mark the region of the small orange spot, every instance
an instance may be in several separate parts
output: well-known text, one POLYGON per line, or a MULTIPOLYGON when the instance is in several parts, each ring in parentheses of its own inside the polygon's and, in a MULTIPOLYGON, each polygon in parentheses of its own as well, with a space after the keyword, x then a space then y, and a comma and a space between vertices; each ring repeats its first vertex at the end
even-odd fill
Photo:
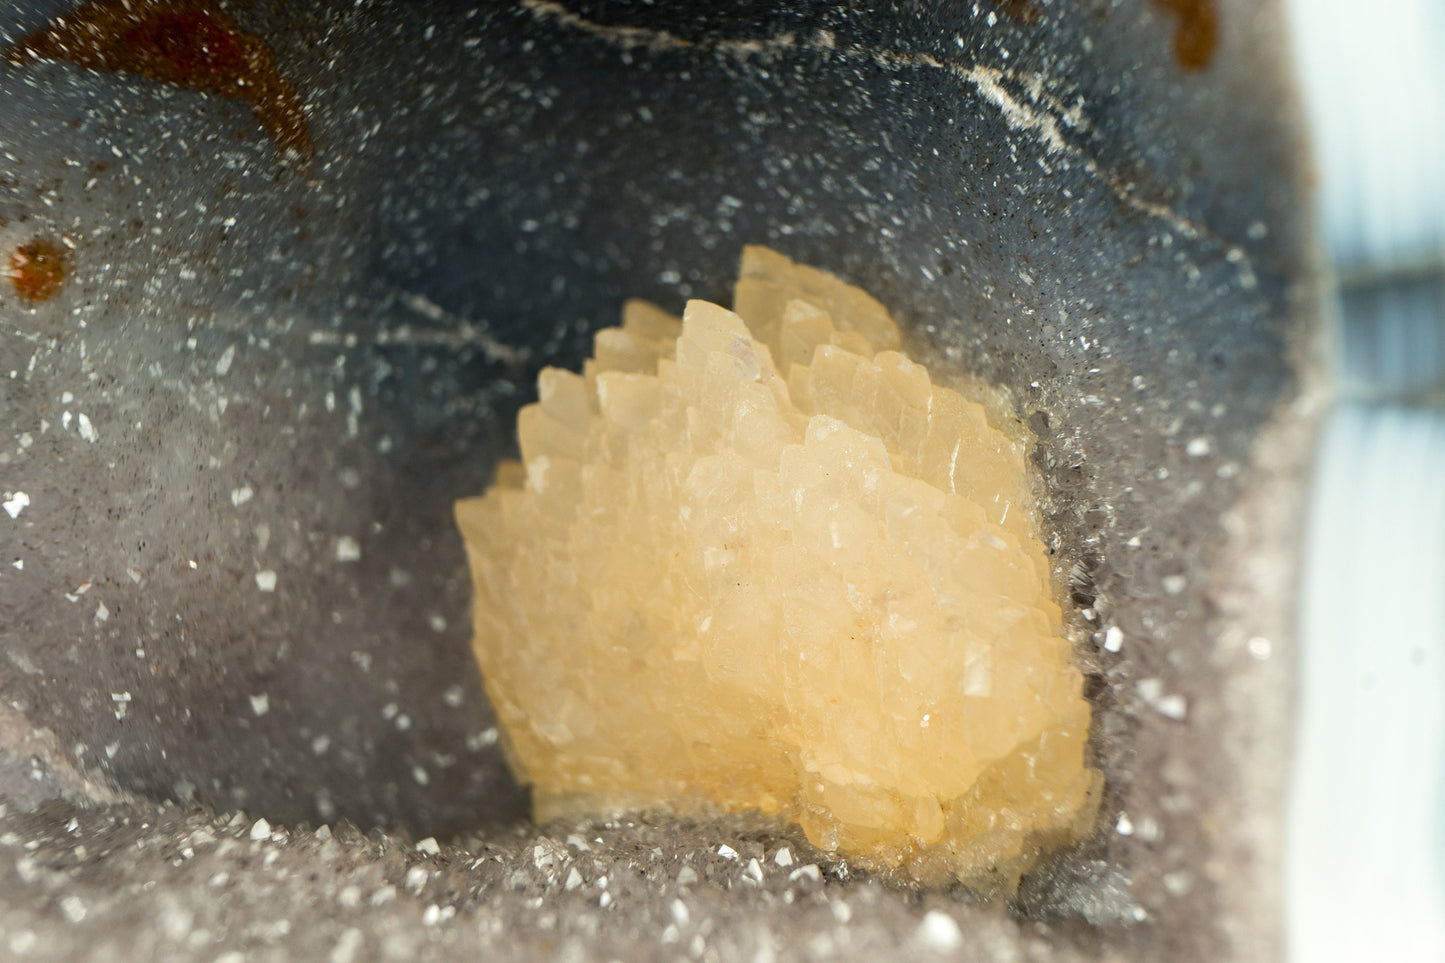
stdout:
POLYGON ((295 88, 281 76, 270 49, 260 37, 245 32, 215 0, 92 0, 13 45, 6 55, 10 63, 23 66, 28 60, 65 60, 90 69, 129 73, 185 88, 246 100, 282 150, 294 151, 308 159, 313 151, 301 100, 295 88))
POLYGON ((20 297, 28 301, 37 303, 51 300, 59 293, 68 275, 68 251, 61 244, 45 239, 35 239, 20 246, 13 251, 9 260, 9 278, 20 297))
POLYGON ((1192 72, 1203 70, 1211 62, 1218 43, 1218 19, 1214 0, 1155 0, 1156 5, 1178 17, 1173 43, 1174 53, 1180 65, 1185 71, 1192 72))

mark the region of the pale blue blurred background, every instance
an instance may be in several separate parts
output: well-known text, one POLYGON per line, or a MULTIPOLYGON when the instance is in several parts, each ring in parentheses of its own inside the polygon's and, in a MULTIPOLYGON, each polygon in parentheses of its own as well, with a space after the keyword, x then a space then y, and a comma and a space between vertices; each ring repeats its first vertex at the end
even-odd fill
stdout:
POLYGON ((1445 961, 1445 0, 1290 0, 1296 54, 1316 144, 1322 223, 1336 278, 1334 329, 1336 404, 1324 427, 1311 506, 1302 602, 1302 684, 1287 859, 1291 952, 1293 963, 1332 961, 1445 961))

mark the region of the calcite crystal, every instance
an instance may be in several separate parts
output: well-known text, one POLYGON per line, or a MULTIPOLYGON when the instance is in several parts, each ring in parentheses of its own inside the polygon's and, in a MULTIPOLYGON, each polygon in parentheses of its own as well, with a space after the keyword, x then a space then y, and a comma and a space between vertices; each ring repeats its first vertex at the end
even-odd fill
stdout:
POLYGON ((1042 851, 1080 838, 1092 825, 1101 778, 1086 762, 1090 714, 1053 591, 1020 435, 991 425, 986 407, 932 381, 926 369, 900 353, 900 333, 883 306, 860 290, 763 248, 747 248, 732 312, 703 301, 688 302, 681 321, 641 301, 626 305, 622 327, 601 330, 582 375, 549 367, 538 378, 540 400, 518 415, 521 463, 503 463, 491 491, 455 507, 475 582, 475 650, 515 774, 533 787, 536 817, 663 807, 677 811, 758 810, 797 822, 816 845, 927 883, 956 878, 984 891, 1009 891, 1042 851))

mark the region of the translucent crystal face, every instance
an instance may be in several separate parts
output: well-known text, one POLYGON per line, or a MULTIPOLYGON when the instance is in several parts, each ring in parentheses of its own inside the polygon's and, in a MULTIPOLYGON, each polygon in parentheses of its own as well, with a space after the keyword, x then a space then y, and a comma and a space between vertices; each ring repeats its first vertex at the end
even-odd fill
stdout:
POLYGON ((900 334, 884 308, 862 291, 764 248, 747 248, 732 312, 706 302, 689 302, 681 321, 641 301, 627 304, 622 327, 602 330, 582 375, 548 368, 539 375, 540 401, 518 415, 522 463, 504 463, 490 492, 456 505, 475 583, 475 650, 516 774, 533 785, 537 817, 636 808, 759 810, 796 821, 815 844, 928 883, 955 877, 983 890, 1010 890, 1043 850, 1078 839, 1091 827, 1102 777, 1085 762, 1090 713, 1055 604, 1021 437, 991 426, 985 407, 931 381, 927 370, 899 352, 900 334))

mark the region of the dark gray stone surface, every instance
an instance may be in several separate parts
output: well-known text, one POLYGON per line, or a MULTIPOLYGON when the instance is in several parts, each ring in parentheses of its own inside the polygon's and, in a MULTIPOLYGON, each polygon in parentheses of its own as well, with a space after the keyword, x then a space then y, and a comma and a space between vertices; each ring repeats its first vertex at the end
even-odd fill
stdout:
MULTIPOLYGON (((1276 5, 1221 1, 1219 50, 1204 71, 1183 70, 1171 45, 1178 17, 1154 2, 829 4, 283 3, 258 0, 230 12, 266 40, 305 100, 316 156, 284 159, 244 103, 61 63, 0 64, 0 255, 36 237, 73 243, 73 276, 53 302, 30 306, 0 283, 0 493, 29 503, 0 517, 0 694, 13 713, 0 791, 9 801, 0 839, 0 947, 58 958, 317 958, 357 942, 357 959, 479 951, 628 958, 906 955, 951 934, 930 907, 964 927, 957 955, 996 959, 1268 959, 1278 954, 1272 842, 1286 740, 1295 492, 1308 444, 1314 269, 1297 119, 1276 5), (772 865, 756 887, 717 845, 769 860, 784 838, 757 827, 666 822, 534 829, 503 765, 468 645, 468 582, 449 504, 484 487, 541 364, 577 365, 625 297, 725 299, 741 245, 758 241, 859 283, 896 311, 914 355, 937 372, 975 372, 1010 387, 1038 437, 1059 564, 1098 717, 1095 747, 1109 786, 1098 834, 1035 875, 1012 906, 977 906, 962 892, 915 894, 825 867, 817 884, 772 865), (337 822, 443 840, 438 852, 295 831, 253 842, 255 818, 280 826, 337 822), (411 864, 440 870, 440 889, 405 885, 411 864), (217 821, 144 800, 210 806, 217 821), (33 732, 52 746, 33 767, 33 732)), ((0 3, 0 32, 12 41, 70 5, 0 3)))

